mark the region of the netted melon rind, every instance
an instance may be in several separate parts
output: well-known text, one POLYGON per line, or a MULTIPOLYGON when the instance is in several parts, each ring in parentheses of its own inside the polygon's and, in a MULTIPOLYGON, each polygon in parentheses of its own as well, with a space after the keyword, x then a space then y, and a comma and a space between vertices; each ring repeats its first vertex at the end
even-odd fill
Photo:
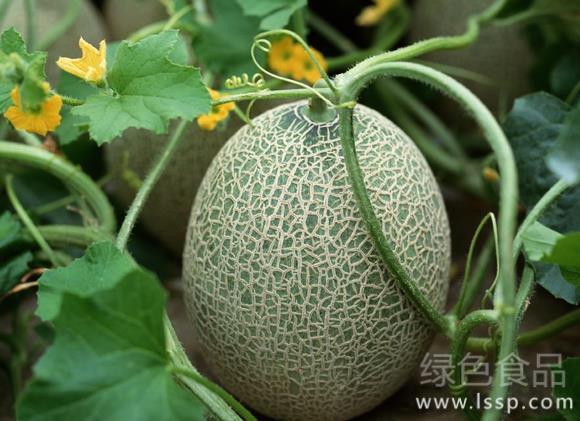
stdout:
MULTIPOLYGON (((246 404, 273 418, 299 420, 345 420, 367 411, 395 392, 417 367, 432 338, 432 330, 404 296, 382 264, 361 219, 347 177, 338 136, 338 122, 312 123, 300 112, 304 104, 293 103, 273 109, 236 133, 215 158, 201 185, 192 210, 184 257, 184 276, 188 309, 208 363, 223 385, 246 404)), ((449 224, 440 192, 427 163, 410 139, 387 119, 369 108, 358 106, 355 111, 356 145, 371 199, 386 234, 406 269, 435 307, 442 309, 446 298, 450 257, 449 224)))

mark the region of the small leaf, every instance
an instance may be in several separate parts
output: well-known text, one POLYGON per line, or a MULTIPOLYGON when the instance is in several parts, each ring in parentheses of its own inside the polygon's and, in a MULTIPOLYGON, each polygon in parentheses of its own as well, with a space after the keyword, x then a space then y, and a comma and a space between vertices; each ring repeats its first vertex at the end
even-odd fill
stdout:
POLYGON ((39 280, 38 303, 36 314, 44 321, 53 320, 59 313, 62 301, 63 294, 70 293, 80 297, 89 297, 95 293, 112 287, 124 276, 135 269, 136 265, 132 260, 123 254, 111 242, 101 242, 93 245, 87 250, 84 256, 76 260, 67 267, 55 269, 45 272, 39 280))
MULTIPOLYGON (((64 294, 59 314, 54 320, 56 337, 54 343, 35 366, 33 379, 29 384, 17 406, 17 418, 21 420, 56 421, 71 419, 104 419, 113 421, 180 420, 204 419, 204 406, 197 398, 176 383, 169 370, 170 358, 165 348, 164 317, 165 293, 155 278, 141 269, 134 268, 119 279, 119 274, 110 274, 115 281, 110 289, 97 291, 90 295, 64 294)), ((82 284, 91 280, 75 279, 82 284)), ((68 276, 75 277, 75 271, 68 276)))
POLYGON ((118 47, 114 62, 108 76, 108 82, 114 93, 113 95, 103 93, 89 97, 83 105, 74 108, 73 113, 88 117, 90 122, 90 134, 97 143, 102 144, 110 141, 117 137, 130 127, 147 129, 159 134, 166 133, 170 119, 179 118, 191 121, 197 116, 208 112, 211 107, 210 97, 203 83, 198 69, 174 63, 168 57, 179 40, 178 31, 167 31, 159 34, 150 36, 136 43, 124 41, 118 47))
POLYGON ((269 30, 284 28, 288 23, 291 16, 297 11, 307 5, 307 0, 237 0, 246 15, 261 17, 260 29, 269 30))
POLYGON ((33 257, 31 253, 27 251, 0 264, 0 296, 9 292, 12 288, 18 284, 21 279, 29 270, 29 264, 32 260, 33 257))
POLYGON ((548 166, 553 172, 569 182, 573 182, 580 179, 580 106, 569 112, 565 120, 563 127, 551 153, 548 155, 548 166))
POLYGON ((554 386, 554 396, 558 398, 568 399, 567 408, 560 408, 559 411, 568 421, 576 421, 580 419, 580 358, 567 358, 562 364, 562 368, 565 373, 565 382, 564 386, 554 386), (570 401, 572 402, 572 406, 570 408, 570 401))

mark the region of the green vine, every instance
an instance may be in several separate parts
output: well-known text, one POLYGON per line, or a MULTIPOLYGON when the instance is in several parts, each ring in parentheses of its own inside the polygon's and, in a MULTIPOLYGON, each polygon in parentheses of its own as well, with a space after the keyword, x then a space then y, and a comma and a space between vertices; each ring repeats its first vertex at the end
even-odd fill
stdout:
POLYGON ((188 123, 184 119, 178 125, 159 158, 150 171, 141 186, 129 209, 117 236, 117 247, 121 250, 125 249, 131 233, 140 213, 146 202, 151 192, 176 151, 186 127, 188 123))
POLYGON ((56 177, 66 185, 70 190, 86 200, 94 213, 97 221, 97 228, 105 233, 113 234, 117 226, 113 209, 106 196, 97 184, 89 177, 80 170, 62 158, 43 149, 33 146, 23 145, 5 141, 0 141, 0 158, 6 163, 29 166, 42 170, 56 177))
MULTIPOLYGON (((413 63, 379 63, 372 65, 366 63, 353 69, 337 78, 337 85, 342 92, 341 101, 355 100, 360 90, 374 79, 381 76, 389 76, 410 78, 428 84, 453 98, 472 116, 482 129, 484 135, 496 155, 501 175, 501 184, 498 226, 500 269, 500 276, 494 299, 494 305, 497 312, 502 335, 498 359, 501 361, 514 352, 516 343, 515 280, 515 261, 512 251, 516 223, 518 190, 517 185, 517 174, 512 151, 503 132, 489 111, 474 94, 453 79, 435 70, 413 63)), ((340 110, 341 135, 345 156, 345 161, 363 218, 383 260, 414 304, 439 330, 448 335, 452 335, 453 331, 445 317, 437 312, 426 300, 401 266, 380 229, 380 224, 372 208, 356 156, 352 126, 352 110, 340 110)), ((492 386, 491 399, 503 399, 507 394, 507 388, 502 385, 504 366, 500 364, 492 386)), ((484 414, 484 421, 499 419, 499 409, 493 408, 484 414)))

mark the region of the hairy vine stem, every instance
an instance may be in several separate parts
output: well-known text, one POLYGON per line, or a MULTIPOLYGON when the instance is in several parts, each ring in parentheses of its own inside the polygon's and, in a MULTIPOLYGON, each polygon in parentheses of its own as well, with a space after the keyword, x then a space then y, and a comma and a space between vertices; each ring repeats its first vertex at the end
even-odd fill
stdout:
POLYGON ((480 26, 494 18, 503 8, 507 4, 507 0, 497 0, 490 7, 479 14, 471 16, 468 20, 466 31, 462 34, 457 36, 437 37, 424 40, 411 45, 370 57, 364 60, 343 74, 346 78, 355 77, 362 72, 377 65, 395 61, 406 60, 420 56, 432 51, 439 50, 449 50, 462 48, 470 44, 476 40, 479 34, 480 26))
MULTIPOLYGON (((477 327, 481 325, 497 326, 498 322, 498 313, 492 310, 479 310, 468 314, 458 325, 452 343, 452 352, 451 350, 453 372, 452 373, 452 382, 450 387, 452 392, 455 396, 460 396, 468 401, 470 398, 464 383, 464 376, 462 364, 465 352, 467 342, 472 331, 477 327)), ((475 406, 468 404, 466 414, 470 421, 479 421, 480 417, 479 410, 475 409, 475 406)))
MULTIPOLYGON (((356 152, 353 129, 353 109, 342 108, 338 110, 340 125, 340 135, 345 163, 351 183, 362 217, 381 258, 402 289, 424 316, 441 332, 452 337, 452 326, 444 316, 424 297, 419 288, 404 269, 383 232, 381 224, 374 211, 368 194, 356 152)), ((352 100, 355 96, 342 98, 346 100, 352 100)))
POLYGON ((19 200, 13 188, 13 176, 10 174, 5 177, 6 189, 9 199, 14 209, 24 225, 28 230, 33 239, 47 256, 52 265, 56 267, 58 266, 58 260, 54 251, 38 229, 19 200))
POLYGON ((70 225, 48 225, 37 227, 40 233, 49 243, 54 245, 71 246, 85 248, 91 245, 92 243, 100 241, 112 240, 113 236, 110 234, 93 228, 70 225))
POLYGON ((185 367, 172 367, 172 372, 183 377, 184 376, 205 387, 220 397, 241 416, 244 421, 257 421, 257 419, 242 405, 230 394, 219 386, 208 380, 197 372, 185 367))
MULTIPOLYGON (((267 89, 253 92, 233 93, 229 95, 225 95, 212 101, 213 106, 219 105, 230 102, 235 102, 256 100, 265 99, 271 100, 280 99, 288 99, 295 100, 312 98, 317 95, 313 91, 314 87, 310 89, 297 89, 271 90, 267 89)), ((320 94, 328 97, 330 93, 329 88, 315 88, 320 94)))
POLYGON ((193 366, 180 342, 168 316, 166 314, 164 320, 164 324, 166 335, 166 346, 174 367, 182 367, 188 373, 175 373, 183 384, 200 399, 204 402, 214 415, 219 419, 223 421, 238 421, 240 419, 234 410, 220 397, 212 392, 208 387, 192 378, 191 373, 199 375, 198 371, 193 366))
MULTIPOLYGON (((410 78, 430 85, 455 99, 475 120, 481 126, 484 135, 496 155, 501 175, 501 185, 498 235, 499 239, 500 274, 494 300, 502 335, 498 360, 502 361, 516 350, 516 313, 514 304, 515 292, 515 260, 512 253, 516 222, 518 189, 517 184, 517 174, 513 154, 505 135, 490 112, 475 95, 457 81, 437 71, 415 63, 383 63, 379 60, 365 63, 338 77, 336 82, 341 92, 340 102, 356 100, 359 91, 374 79, 380 76, 390 76, 410 78)), ((428 303, 400 264, 383 233, 368 196, 354 146, 354 136, 352 124, 353 110, 339 110, 341 125, 341 135, 347 168, 360 210, 371 235, 384 262, 397 279, 399 284, 419 310, 436 326, 448 335, 453 334, 449 322, 428 303)), ((492 399, 503 399, 507 394, 507 389, 502 383, 504 376, 504 364, 498 364, 498 374, 494 378, 491 394, 492 399)), ((484 414, 484 421, 499 420, 500 413, 499 408, 493 408, 484 414)))
POLYGON ((522 246, 523 236, 530 226, 537 222, 542 215, 558 198, 563 193, 575 184, 562 179, 560 179, 546 192, 528 213, 523 222, 521 223, 515 238, 513 246, 513 252, 514 256, 519 255, 522 246))
POLYGON ((123 222, 117 237, 116 245, 120 250, 124 251, 133 228, 138 218, 140 213, 153 189, 173 156, 179 145, 184 131, 188 124, 187 120, 181 120, 159 158, 148 174, 132 203, 123 222))

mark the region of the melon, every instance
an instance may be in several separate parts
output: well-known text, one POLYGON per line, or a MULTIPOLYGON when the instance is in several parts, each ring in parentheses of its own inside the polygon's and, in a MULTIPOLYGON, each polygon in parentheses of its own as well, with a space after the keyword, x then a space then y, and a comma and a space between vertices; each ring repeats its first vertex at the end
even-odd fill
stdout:
POLYGON ((142 28, 150 24, 167 19, 168 17, 165 7, 160 0, 107 0, 104 5, 104 14, 113 40, 122 40, 142 28))
MULTIPOLYGON (((458 50, 431 53, 421 58, 441 64, 458 67, 479 73, 493 81, 493 86, 482 84, 467 80, 463 82, 483 101, 487 107, 497 113, 504 102, 509 110, 513 99, 529 91, 529 71, 533 62, 532 50, 526 38, 521 25, 501 27, 492 24, 484 27, 477 41, 468 47, 458 50)), ((417 0, 414 5, 411 25, 410 40, 414 42, 431 37, 457 35, 465 31, 468 17, 483 10, 494 2, 490 0, 417 0)))
MULTIPOLYGON (((338 118, 323 123, 310 120, 304 102, 281 105, 254 119, 252 127, 246 125, 231 138, 214 159, 201 184, 192 209, 183 260, 185 297, 194 335, 199 339, 201 352, 218 380, 245 404, 272 418, 294 420, 344 420, 366 412, 397 391, 417 368, 432 339, 434 330, 412 305, 389 274, 376 251, 359 212, 349 182, 340 144, 338 118)), ((434 307, 442 311, 446 300, 450 257, 449 223, 441 193, 429 166, 415 145, 398 127, 376 111, 360 105, 353 111, 356 146, 371 200, 383 228, 403 266, 434 307)))
MULTIPOLYGON (((100 41, 106 38, 106 30, 101 16, 90 1, 82 0, 81 9, 76 21, 71 25, 61 38, 56 41, 48 50, 48 56, 46 70, 48 79, 54 86, 57 82, 60 71, 55 63, 60 56, 73 58, 80 57, 81 52, 78 45, 81 36, 86 40, 96 46, 100 41)), ((40 41, 65 15, 71 4, 71 0, 36 0, 36 41, 40 41)), ((26 31, 27 23, 25 10, 25 0, 11 0, 1 26, 1 31, 10 27, 15 27, 26 40, 27 35, 26 31)))

